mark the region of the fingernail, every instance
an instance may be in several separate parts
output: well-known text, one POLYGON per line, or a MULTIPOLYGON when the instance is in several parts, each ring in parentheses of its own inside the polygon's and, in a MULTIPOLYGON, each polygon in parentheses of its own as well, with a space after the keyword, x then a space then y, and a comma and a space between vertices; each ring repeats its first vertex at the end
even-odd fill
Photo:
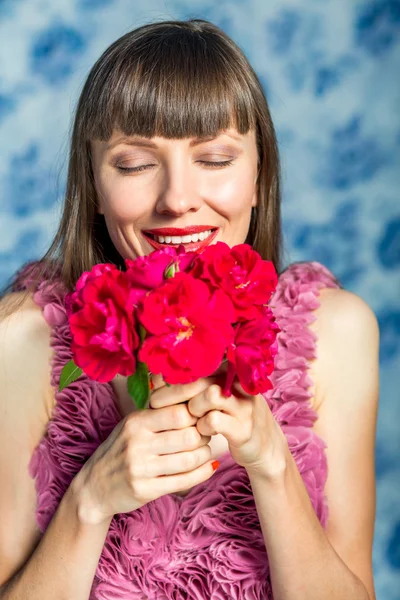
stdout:
POLYGON ((217 460, 216 460, 212 462, 211 465, 214 471, 220 466, 220 462, 217 460))

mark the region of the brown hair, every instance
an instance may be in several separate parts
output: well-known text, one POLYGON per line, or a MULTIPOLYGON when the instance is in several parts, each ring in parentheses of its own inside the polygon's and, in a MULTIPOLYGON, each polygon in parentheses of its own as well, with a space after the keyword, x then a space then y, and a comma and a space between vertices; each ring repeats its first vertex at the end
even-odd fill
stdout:
MULTIPOLYGON (((104 52, 91 69, 78 102, 71 140, 65 202, 59 228, 49 249, 36 266, 36 283, 45 272, 48 279, 59 277, 70 291, 82 272, 89 270, 97 263, 112 262, 124 269, 124 262, 111 241, 102 215, 97 213, 90 143, 93 139, 108 140, 116 127, 126 135, 157 136, 176 138, 215 135, 225 128, 234 127, 242 134, 254 129, 256 136, 259 168, 258 183, 258 205, 253 209, 246 241, 265 259, 272 260, 280 270, 281 242, 279 160, 276 136, 265 96, 260 81, 240 48, 216 25, 200 18, 183 21, 165 21, 146 24, 122 36, 104 52)), ((13 281, 3 293, 13 289, 13 281)))

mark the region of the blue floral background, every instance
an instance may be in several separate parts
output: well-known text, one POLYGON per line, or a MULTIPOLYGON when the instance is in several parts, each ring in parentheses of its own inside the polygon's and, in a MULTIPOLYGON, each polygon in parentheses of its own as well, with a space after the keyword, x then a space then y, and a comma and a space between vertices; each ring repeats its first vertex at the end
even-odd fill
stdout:
POLYGON ((199 17, 208 19, 219 25, 239 44, 249 58, 264 85, 278 133, 282 158, 286 263, 296 260, 318 260, 329 266, 348 289, 365 298, 378 316, 381 332, 381 396, 378 427, 376 465, 378 494, 374 557, 376 587, 378 600, 400 599, 400 438, 399 431, 400 339, 400 167, 400 0, 283 0, 276 2, 261 0, 163 0, 148 0, 144 4, 127 0, 0 0, 0 235, 0 288, 21 264, 44 253, 56 228, 64 186, 70 121, 77 97, 90 67, 105 48, 126 31, 153 20, 199 17))

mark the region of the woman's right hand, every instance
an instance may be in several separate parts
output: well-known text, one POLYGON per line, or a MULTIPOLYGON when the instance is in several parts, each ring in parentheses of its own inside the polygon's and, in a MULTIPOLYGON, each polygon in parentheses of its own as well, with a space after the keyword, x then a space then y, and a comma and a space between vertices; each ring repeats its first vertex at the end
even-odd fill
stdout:
POLYGON ((131 413, 120 422, 105 441, 100 445, 78 473, 73 482, 74 490, 78 495, 79 518, 86 523, 97 524, 111 519, 114 514, 133 511, 163 495, 183 491, 207 480, 214 472, 212 466, 211 449, 208 443, 212 437, 200 435, 195 426, 198 419, 189 413, 186 402, 189 390, 190 398, 210 385, 209 380, 200 379, 192 384, 171 386, 176 389, 176 404, 156 409, 145 409, 131 413))

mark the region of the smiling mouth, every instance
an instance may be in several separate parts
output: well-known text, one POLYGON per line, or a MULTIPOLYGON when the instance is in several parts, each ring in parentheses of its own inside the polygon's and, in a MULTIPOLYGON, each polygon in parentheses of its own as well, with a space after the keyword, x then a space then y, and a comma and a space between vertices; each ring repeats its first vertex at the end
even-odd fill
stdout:
POLYGON ((153 248, 160 249, 167 247, 173 247, 177 248, 181 245, 185 246, 186 251, 198 252, 202 250, 212 242, 218 234, 219 228, 213 228, 206 231, 201 232, 189 235, 178 236, 172 235, 167 235, 161 236, 146 232, 141 231, 143 235, 153 248))

